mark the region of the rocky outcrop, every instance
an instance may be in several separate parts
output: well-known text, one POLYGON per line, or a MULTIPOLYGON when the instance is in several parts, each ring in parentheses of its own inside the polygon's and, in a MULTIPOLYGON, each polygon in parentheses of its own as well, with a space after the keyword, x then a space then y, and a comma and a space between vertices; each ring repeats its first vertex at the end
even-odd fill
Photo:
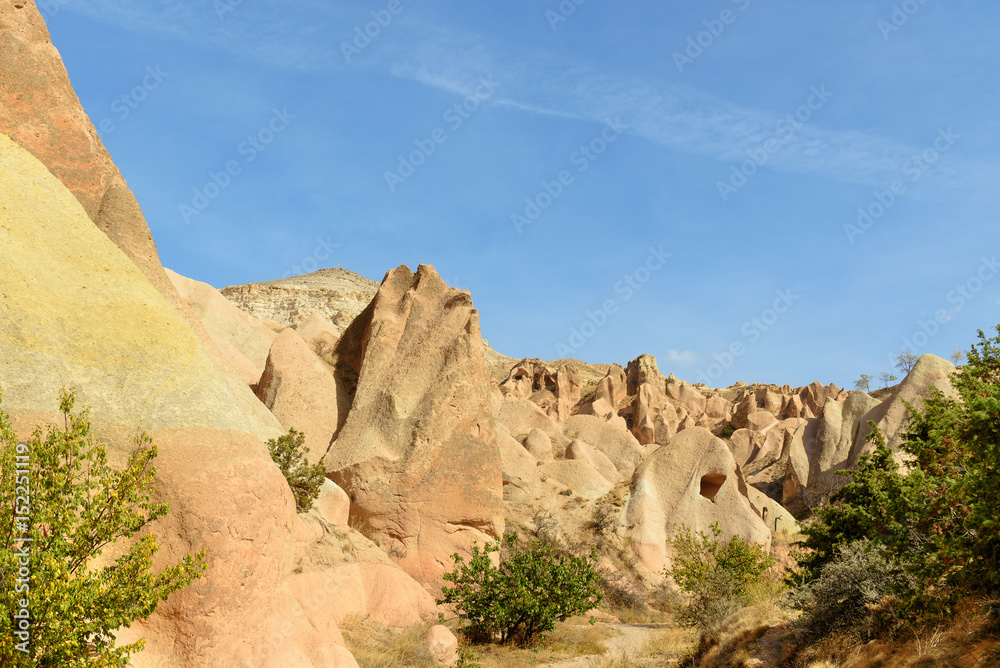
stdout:
POLYGON ((278 419, 285 429, 295 429, 304 434, 310 463, 316 463, 324 457, 338 430, 346 418, 349 405, 347 391, 338 385, 331 367, 317 356, 295 330, 289 328, 284 330, 275 338, 266 362, 265 369, 256 386, 257 397, 278 419))
POLYGON ((314 314, 318 314, 333 324, 342 332, 369 304, 379 288, 379 284, 347 270, 338 268, 328 268, 304 275, 273 281, 226 287, 221 290, 221 294, 242 310, 260 319, 269 319, 288 327, 296 327, 314 314))
POLYGON ((392 551, 401 567, 435 592, 443 572, 449 568, 450 555, 502 534, 504 525, 501 457, 492 413, 489 380, 480 337, 478 314, 467 292, 447 287, 432 267, 421 265, 415 273, 404 266, 388 272, 370 306, 347 328, 337 347, 337 374, 347 388, 356 387, 347 420, 324 460, 330 477, 351 496, 351 520, 384 549, 392 551))
MULTIPOLYGON (((108 236, 95 227, 81 204, 43 164, 0 134, 0 256, 19 258, 0 274, 0 379, 4 406, 23 435, 39 422, 57 420, 59 387, 77 387, 79 404, 88 406, 96 434, 110 444, 112 462, 125 455, 137 430, 146 430, 158 445, 156 499, 170 501, 171 512, 154 526, 166 562, 206 547, 210 565, 203 579, 170 597, 155 615, 121 633, 123 641, 145 636, 148 641, 140 664, 184 668, 209 665, 281 666, 323 666, 354 665, 339 641, 335 623, 313 621, 287 585, 296 557, 297 536, 302 527, 289 488, 254 431, 253 420, 243 411, 230 386, 187 323, 108 236)), ((317 596, 316 609, 335 604, 335 598, 317 596)))
POLYGON ((718 521, 724 540, 736 534, 747 540, 769 546, 771 538, 770 530, 751 506, 745 482, 726 443, 704 428, 696 427, 683 431, 649 456, 636 471, 631 484, 631 493, 624 515, 624 531, 639 562, 652 573, 659 573, 670 561, 667 538, 679 527, 686 526, 697 531, 709 531, 709 525, 718 521))
MULTIPOLYGON (((903 441, 909 414, 906 403, 918 409, 923 405, 923 400, 930 396, 930 387, 936 388, 949 397, 957 399, 958 395, 951 385, 950 377, 955 371, 955 366, 942 358, 929 354, 921 355, 911 370, 899 385, 895 387, 889 396, 861 418, 861 424, 850 453, 849 464, 853 466, 857 464, 860 457, 873 451, 873 446, 866 441, 872 430, 868 423, 873 420, 887 440, 889 446, 895 450, 903 441)), ((901 453, 896 460, 904 460, 901 453)))
POLYGON ((227 363, 239 372, 245 383, 250 386, 255 386, 262 375, 271 346, 275 338, 275 332, 256 319, 237 308, 227 300, 211 285, 184 277, 166 268, 166 275, 183 301, 208 331, 212 339, 224 356, 227 363))
POLYGON ((512 369, 508 377, 500 386, 501 391, 507 396, 517 399, 530 399, 555 420, 562 421, 568 418, 580 399, 580 381, 573 367, 566 365, 554 370, 539 359, 525 359, 512 369))

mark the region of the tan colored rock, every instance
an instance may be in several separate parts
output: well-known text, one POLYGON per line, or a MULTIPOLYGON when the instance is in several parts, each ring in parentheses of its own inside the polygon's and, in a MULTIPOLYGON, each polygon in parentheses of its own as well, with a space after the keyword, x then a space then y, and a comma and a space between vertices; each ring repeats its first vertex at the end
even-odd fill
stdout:
POLYGON ((315 353, 322 359, 330 361, 335 350, 341 331, 329 320, 319 313, 313 313, 308 316, 295 327, 296 332, 307 342, 315 353))
POLYGON ((356 615, 370 618, 382 625, 395 628, 406 628, 425 623, 436 615, 436 607, 433 598, 424 588, 401 569, 379 547, 359 533, 349 528, 325 525, 311 514, 308 518, 317 532, 300 543, 299 557, 288 585, 304 609, 317 611, 309 617, 318 621, 317 628, 326 623, 341 623, 347 616, 356 615))
POLYGON ((604 453, 590 445, 578 439, 571 442, 566 451, 566 459, 583 461, 590 465, 600 473, 604 478, 613 483, 619 482, 623 477, 611 461, 604 453))
MULTIPOLYGON (((243 411, 231 387, 182 316, 105 234, 95 227, 80 203, 44 165, 0 134, 0 256, 19 258, 0 274, 0 385, 3 389, 3 408, 12 415, 16 431, 24 435, 41 421, 58 421, 58 387, 78 387, 78 406, 88 406, 96 437, 108 442, 113 465, 127 455, 136 431, 145 430, 158 444, 156 500, 169 501, 172 511, 151 528, 159 538, 161 563, 176 562, 182 555, 206 548, 210 564, 204 578, 170 597, 152 617, 122 632, 121 640, 148 639, 142 661, 168 668, 192 668, 210 665, 238 665, 262 668, 275 665, 318 666, 350 665, 333 625, 321 633, 286 587, 294 562, 299 526, 290 490, 254 431, 253 420, 243 411)), ((0 3, 4 36, 9 29, 12 4, 0 3)), ((33 4, 25 3, 22 10, 38 16, 33 4)), ((51 49, 44 45, 29 47, 35 53, 51 49)))
POLYGON ((650 382, 660 388, 664 388, 665 384, 665 379, 659 371, 655 357, 647 354, 643 354, 628 364, 625 371, 627 392, 628 395, 633 395, 637 393, 639 388, 643 383, 650 382))
POLYGON ((777 502, 752 486, 747 486, 749 500, 771 532, 773 537, 783 543, 790 543, 801 534, 799 525, 792 514, 777 502))
POLYGON ((317 463, 325 456, 348 408, 346 389, 339 389, 331 368, 317 356, 293 329, 285 329, 275 338, 256 392, 259 399, 278 419, 286 430, 293 428, 305 434, 309 463, 317 463))
POLYGON ((706 413, 709 417, 714 418, 727 420, 731 418, 734 410, 734 406, 723 398, 716 396, 706 400, 706 413))
POLYGON ((738 429, 747 428, 754 429, 754 425, 750 423, 750 416, 755 415, 758 411, 756 397, 751 394, 744 397, 735 408, 731 424, 738 429))
POLYGON ((529 503, 537 499, 541 486, 537 461, 521 444, 516 441, 502 425, 498 424, 497 429, 502 468, 503 490, 505 501, 517 503, 529 503))
POLYGON ((593 415, 609 421, 618 419, 618 407, 627 395, 626 379, 624 370, 619 365, 612 365, 605 376, 596 387, 593 400, 582 406, 579 412, 582 414, 593 415))
POLYGON ((313 504, 313 511, 326 521, 335 526, 345 527, 349 524, 350 504, 350 499, 347 493, 329 479, 325 479, 313 504))
POLYGON ((688 383, 677 379, 671 374, 666 383, 666 394, 670 399, 684 407, 687 412, 694 417, 699 417, 707 410, 708 398, 688 383))
POLYGON ((531 455, 536 460, 540 462, 552 461, 554 459, 552 439, 545 432, 537 428, 532 428, 525 439, 524 447, 531 455))
POLYGON ((211 285, 182 276, 165 268, 166 275, 180 296, 215 339, 224 353, 227 345, 233 347, 253 365, 254 377, 247 385, 256 384, 264 370, 267 357, 276 334, 259 321, 240 310, 227 300, 211 285))
POLYGON ((788 448, 788 461, 782 497, 782 505, 788 507, 801 496, 810 483, 810 475, 811 463, 815 449, 816 438, 819 427, 819 418, 804 418, 792 436, 788 448))
POLYGON ((424 642, 435 661, 441 666, 454 666, 458 660, 458 641, 456 636, 446 627, 442 625, 435 625, 430 628, 423 637, 424 642))
POLYGON ((562 428, 549 416, 542 411, 536 404, 526 399, 512 399, 508 397, 501 406, 497 421, 505 426, 513 437, 518 440, 523 440, 531 430, 536 428, 546 433, 553 442, 555 456, 561 456, 565 446, 565 439, 562 428))
MULTIPOLYGON (((957 369, 949 362, 932 354, 925 354, 919 358, 911 371, 883 402, 871 410, 861 418, 859 430, 853 444, 849 460, 850 466, 855 466, 860 457, 873 451, 873 446, 866 441, 871 431, 868 421, 875 421, 891 448, 896 449, 902 443, 908 419, 907 403, 919 409, 930 394, 930 388, 935 387, 949 397, 958 398, 957 393, 951 385, 950 377, 957 369)), ((903 461, 902 454, 896 460, 903 461)))
POLYGON ((737 535, 766 547, 770 545, 770 531, 753 509, 747 496, 746 486, 727 444, 704 429, 695 427, 680 432, 665 446, 658 449, 643 462, 632 479, 631 493, 625 512, 625 532, 640 563, 652 573, 659 573, 670 561, 666 539, 681 525, 707 532, 711 523, 718 522, 725 539, 737 535))
POLYGON ((767 411, 761 410, 747 415, 746 422, 747 428, 761 433, 765 433, 773 426, 778 423, 778 419, 771 413, 767 411))
POLYGON ((581 460, 560 460, 547 463, 538 467, 541 474, 559 481, 565 485, 575 494, 589 500, 600 498, 612 489, 613 484, 599 473, 596 468, 581 460))
POLYGON ((508 377, 500 386, 504 394, 516 399, 530 399, 540 406, 545 413, 559 422, 568 418, 580 399, 581 384, 577 373, 570 365, 564 365, 555 370, 540 359, 522 359, 511 371, 508 377))
POLYGON ((735 460, 738 465, 742 467, 752 460, 757 451, 763 443, 763 435, 748 428, 743 428, 735 431, 729 438, 729 444, 735 460))
POLYGON ((291 277, 267 282, 225 287, 219 292, 242 310, 262 320, 271 320, 284 326, 297 327, 314 314, 319 314, 342 332, 368 306, 378 289, 379 284, 345 269, 337 268, 326 268, 300 276, 291 277))
POLYGON ((606 455, 620 473, 627 478, 632 474, 644 454, 643 448, 627 430, 617 428, 611 424, 593 416, 585 415, 574 415, 566 421, 564 431, 567 437, 584 441, 606 455))
POLYGON ((370 306, 348 327, 337 346, 338 376, 347 386, 356 383, 352 407, 325 459, 328 475, 352 497, 351 521, 357 521, 363 533, 386 549, 402 555, 396 563, 436 594, 453 552, 468 552, 474 542, 482 544, 503 534, 504 525, 501 457, 491 407, 489 374, 484 358, 478 316, 468 292, 448 287, 431 266, 420 265, 415 273, 403 266, 388 272, 370 306))

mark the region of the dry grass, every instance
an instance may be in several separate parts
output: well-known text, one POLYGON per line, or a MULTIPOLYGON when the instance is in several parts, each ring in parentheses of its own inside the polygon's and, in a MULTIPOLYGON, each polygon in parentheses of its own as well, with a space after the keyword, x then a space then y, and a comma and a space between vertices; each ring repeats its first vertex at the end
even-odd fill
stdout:
POLYGON ((345 618, 340 625, 347 647, 352 653, 361 668, 399 668, 404 666, 414 668, 437 668, 437 664, 422 641, 422 637, 430 626, 424 625, 400 630, 387 628, 369 618, 354 614, 345 618))
POLYGON ((848 632, 828 637, 809 647, 800 650, 790 663, 793 667, 822 668, 826 666, 841 668, 985 668, 1000 666, 1000 632, 981 607, 981 602, 967 601, 956 616, 946 621, 920 626, 907 624, 893 637, 863 643, 848 632))
POLYGON ((606 652, 605 641, 616 636, 616 632, 605 625, 599 624, 592 625, 584 618, 574 618, 557 624, 555 630, 534 646, 525 648, 509 645, 464 645, 463 649, 470 658, 469 664, 486 668, 531 668, 541 664, 561 661, 585 656, 602 655, 606 652))

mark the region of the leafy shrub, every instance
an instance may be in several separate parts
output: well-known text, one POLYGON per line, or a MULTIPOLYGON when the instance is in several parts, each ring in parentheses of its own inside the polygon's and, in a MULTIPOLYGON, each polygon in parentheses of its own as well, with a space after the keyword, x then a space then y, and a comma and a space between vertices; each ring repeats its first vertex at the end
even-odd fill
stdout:
POLYGON ((468 563, 458 554, 451 555, 457 569, 443 575, 443 579, 455 585, 442 587, 443 598, 437 604, 454 604, 459 616, 468 622, 467 634, 477 640, 490 642, 498 640, 502 643, 515 640, 528 644, 539 634, 553 630, 555 621, 581 614, 597 606, 603 597, 598 589, 598 575, 595 569, 596 553, 592 552, 588 558, 555 554, 552 547, 536 540, 525 547, 517 546, 517 533, 512 532, 482 548, 474 546, 468 563), (497 554, 499 565, 493 566, 492 554, 497 554))
POLYGON ((674 552, 672 565, 664 570, 664 575, 671 577, 687 598, 687 603, 677 611, 678 621, 684 625, 712 630, 717 628, 732 613, 751 602, 751 589, 760 583, 763 575, 775 562, 760 545, 734 535, 728 542, 718 541, 721 531, 717 522, 710 526, 713 533, 711 537, 700 531, 696 533, 683 525, 668 541, 674 552))
POLYGON ((30 439, 20 445, 7 415, 0 410, 0 533, 4 538, 0 553, 0 665, 14 667, 118 668, 129 663, 129 656, 143 649, 144 640, 115 648, 115 631, 152 614, 162 600, 201 576, 206 567, 204 550, 156 573, 151 572, 153 556, 159 548, 152 534, 142 535, 125 550, 123 544, 170 510, 168 504, 152 502, 151 488, 157 471, 151 464, 158 450, 146 434, 135 438, 135 448, 120 471, 108 466, 106 448, 92 439, 87 410, 73 414, 74 393, 63 390, 60 405, 65 427, 36 428, 30 439), (125 553, 106 566, 96 568, 93 561, 115 542, 125 553), (27 605, 27 619, 19 618, 23 606, 27 605))
POLYGON ((959 399, 955 400, 933 388, 920 410, 909 405, 910 421, 901 450, 910 456, 906 471, 899 472, 883 437, 876 428, 871 437, 877 448, 871 456, 862 459, 859 470, 844 473, 854 480, 831 498, 832 503, 817 514, 817 521, 805 530, 805 546, 814 551, 800 560, 805 580, 817 578, 841 546, 864 539, 880 544, 918 583, 901 593, 901 609, 907 618, 951 613, 957 600, 977 595, 994 596, 1000 589, 1000 487, 1000 355, 1000 336, 988 338, 979 330, 979 342, 970 348, 967 364, 950 377, 959 399))
POLYGON ((286 435, 268 441, 267 446, 272 459, 278 466, 287 481, 295 499, 297 512, 304 512, 311 509, 325 478, 325 469, 321 462, 310 466, 306 458, 305 435, 292 428, 286 435))
POLYGON ((867 641, 883 624, 875 618, 886 615, 887 609, 895 608, 896 594, 912 588, 916 582, 905 573, 901 565, 890 558, 882 546, 867 540, 860 540, 838 547, 833 558, 823 566, 818 577, 800 589, 795 598, 795 605, 805 613, 799 624, 810 637, 821 637, 842 629, 848 629, 860 635, 862 640, 867 641))

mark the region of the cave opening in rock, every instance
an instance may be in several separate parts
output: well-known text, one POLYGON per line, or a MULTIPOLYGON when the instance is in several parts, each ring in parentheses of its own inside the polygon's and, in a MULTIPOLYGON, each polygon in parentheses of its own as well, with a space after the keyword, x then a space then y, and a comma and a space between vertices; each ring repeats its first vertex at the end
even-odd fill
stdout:
POLYGON ((714 502, 717 494, 726 480, 726 476, 722 474, 708 474, 701 477, 700 485, 700 494, 704 497, 714 502))

